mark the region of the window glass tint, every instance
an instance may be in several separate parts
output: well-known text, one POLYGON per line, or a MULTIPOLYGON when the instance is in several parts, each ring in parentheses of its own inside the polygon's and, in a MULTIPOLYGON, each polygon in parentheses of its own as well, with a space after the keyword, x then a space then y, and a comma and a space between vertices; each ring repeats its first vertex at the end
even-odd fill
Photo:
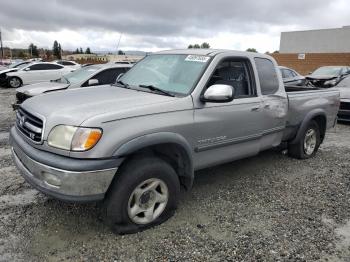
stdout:
POLYGON ((293 72, 290 70, 286 69, 282 69, 282 74, 283 78, 293 78, 294 76, 293 72))
POLYGON ((233 86, 235 90, 235 97, 243 97, 256 95, 252 87, 251 79, 249 75, 248 61, 240 61, 236 59, 227 59, 218 64, 206 87, 216 84, 221 84, 233 86))
POLYGON ((31 72, 33 70, 50 70, 61 69, 62 67, 63 66, 52 64, 35 64, 31 66, 30 67, 31 72))
POLYGON ((256 68, 257 66, 258 76, 259 80, 262 94, 265 95, 273 94, 278 91, 279 85, 279 84, 274 64, 269 59, 261 58, 255 58, 256 68))
POLYGON ((68 66, 76 65, 74 63, 67 61, 63 61, 58 64, 60 64, 68 66))
MULTIPOLYGON (((120 74, 125 72, 124 68, 115 68, 111 69, 108 69, 101 72, 90 78, 91 79, 96 79, 99 81, 99 85, 111 84, 115 83, 118 76, 120 74)), ((85 86, 89 83, 87 82, 83 85, 85 86)))

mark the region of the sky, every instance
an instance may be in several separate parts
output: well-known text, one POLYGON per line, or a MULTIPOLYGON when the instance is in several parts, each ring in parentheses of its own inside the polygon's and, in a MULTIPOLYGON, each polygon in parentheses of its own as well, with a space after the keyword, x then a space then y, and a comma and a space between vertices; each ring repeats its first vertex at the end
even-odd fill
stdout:
POLYGON ((74 50, 78 47, 90 47, 92 51, 116 51, 118 42, 121 35, 119 50, 139 50, 151 52, 165 49, 186 48, 190 44, 208 42, 212 48, 243 50, 250 48, 255 48, 260 52, 279 50, 280 33, 287 31, 304 30, 326 28, 334 28, 350 25, 350 6, 347 0, 218 0, 211 1, 205 0, 145 0, 141 1, 99 0, 0 0, 0 24, 4 45, 13 48, 27 48, 29 44, 33 43, 39 47, 51 49, 54 40, 60 41, 63 50, 74 50))

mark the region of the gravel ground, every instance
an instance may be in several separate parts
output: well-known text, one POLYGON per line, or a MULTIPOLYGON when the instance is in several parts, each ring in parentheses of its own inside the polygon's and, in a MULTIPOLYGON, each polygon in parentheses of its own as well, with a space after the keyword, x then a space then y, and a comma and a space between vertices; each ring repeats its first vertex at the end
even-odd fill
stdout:
POLYGON ((81 260, 94 261, 99 260, 112 261, 289 261, 350 261, 350 160, 350 125, 339 124, 335 130, 331 130, 315 158, 304 161, 292 159, 278 151, 267 151, 255 157, 197 172, 193 190, 182 195, 179 207, 174 217, 157 227, 138 234, 122 236, 114 235, 101 221, 98 216, 98 207, 94 204, 77 205, 64 203, 47 197, 31 188, 20 176, 12 163, 8 141, 8 131, 14 120, 14 114, 10 108, 10 104, 14 99, 14 91, 0 88, 0 261, 52 261, 81 260))

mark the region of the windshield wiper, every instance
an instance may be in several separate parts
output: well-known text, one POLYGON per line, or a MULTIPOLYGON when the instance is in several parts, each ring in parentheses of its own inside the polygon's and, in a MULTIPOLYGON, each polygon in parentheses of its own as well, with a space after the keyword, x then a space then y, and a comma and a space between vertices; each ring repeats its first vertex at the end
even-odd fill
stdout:
POLYGON ((158 91, 158 92, 168 96, 175 97, 175 95, 173 95, 173 94, 169 92, 159 88, 153 85, 141 85, 143 84, 139 85, 139 87, 146 88, 152 91, 158 91))
POLYGON ((115 84, 118 84, 119 87, 123 87, 124 88, 130 89, 130 86, 122 81, 123 80, 118 80, 118 82, 117 80, 115 84))

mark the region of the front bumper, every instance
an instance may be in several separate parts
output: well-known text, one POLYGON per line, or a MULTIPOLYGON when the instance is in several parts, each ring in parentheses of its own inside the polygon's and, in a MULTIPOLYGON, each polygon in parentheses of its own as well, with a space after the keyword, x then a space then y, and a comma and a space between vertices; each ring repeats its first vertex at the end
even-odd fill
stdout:
POLYGON ((94 160, 74 159, 39 150, 32 147, 22 139, 15 128, 11 128, 10 143, 12 147, 12 154, 14 162, 25 180, 35 188, 40 191, 55 198, 65 201, 76 202, 83 202, 98 201, 103 199, 121 162, 121 159, 108 159, 94 160), (52 164, 56 162, 56 167, 52 164))

